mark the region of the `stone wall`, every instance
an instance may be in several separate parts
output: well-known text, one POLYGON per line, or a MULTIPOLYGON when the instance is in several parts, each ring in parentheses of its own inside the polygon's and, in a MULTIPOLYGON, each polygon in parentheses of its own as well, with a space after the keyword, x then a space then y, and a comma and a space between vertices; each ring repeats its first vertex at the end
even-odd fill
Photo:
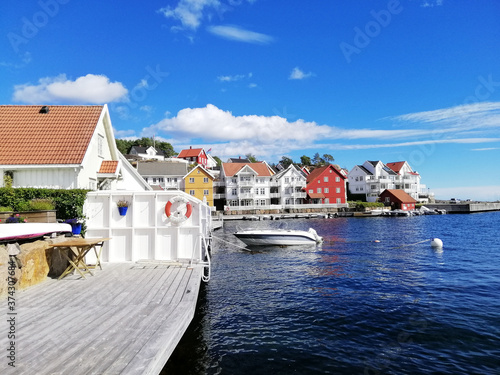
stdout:
POLYGON ((0 297, 7 295, 9 276, 15 277, 15 285, 17 289, 24 289, 28 287, 42 282, 46 280, 48 276, 56 277, 62 274, 68 265, 66 260, 59 250, 48 249, 49 245, 55 243, 60 242, 66 239, 63 235, 54 239, 37 241, 16 246, 8 248, 8 245, 0 245, 0 297), (15 264, 14 276, 9 275, 9 249, 11 254, 18 253, 15 257, 11 256, 10 259, 14 261, 11 266, 15 264), (21 267, 20 269, 15 261, 16 257, 20 262, 21 267))

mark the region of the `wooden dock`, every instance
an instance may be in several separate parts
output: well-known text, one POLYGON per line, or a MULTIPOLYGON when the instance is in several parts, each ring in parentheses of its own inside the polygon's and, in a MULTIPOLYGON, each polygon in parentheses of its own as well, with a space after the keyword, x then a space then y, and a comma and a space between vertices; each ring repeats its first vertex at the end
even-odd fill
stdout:
POLYGON ((159 374, 190 323, 194 315, 204 268, 199 265, 189 266, 178 263, 103 263, 103 270, 96 270, 93 275, 83 279, 78 275, 71 275, 61 280, 50 279, 39 285, 15 293, 15 339, 8 340, 9 327, 7 321, 11 316, 6 298, 0 305, 1 326, 0 333, 0 346, 4 351, 0 364, 0 374, 159 374), (15 341, 15 368, 9 367, 6 349, 12 346, 10 341, 15 341))

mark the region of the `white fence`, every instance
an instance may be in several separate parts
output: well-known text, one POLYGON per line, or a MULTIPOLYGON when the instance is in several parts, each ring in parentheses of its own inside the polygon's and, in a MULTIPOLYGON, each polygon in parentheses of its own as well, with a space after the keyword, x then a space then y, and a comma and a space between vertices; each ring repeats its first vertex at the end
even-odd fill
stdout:
MULTIPOLYGON (((198 263, 205 261, 211 226, 211 214, 210 207, 203 202, 181 191, 157 191, 143 192, 115 191, 97 191, 88 193, 84 208, 87 226, 86 238, 108 237, 112 239, 106 242, 103 248, 102 261, 114 262, 146 260, 179 261, 192 261, 198 263), (167 217, 165 206, 175 197, 181 197, 190 203, 184 204, 183 213, 186 212, 186 206, 191 205, 192 211, 190 217, 179 223, 175 223, 171 217, 167 217), (118 200, 125 200, 129 202, 128 210, 125 216, 120 215, 117 205, 118 200)), ((174 202, 174 206, 179 205, 178 201, 174 202)))

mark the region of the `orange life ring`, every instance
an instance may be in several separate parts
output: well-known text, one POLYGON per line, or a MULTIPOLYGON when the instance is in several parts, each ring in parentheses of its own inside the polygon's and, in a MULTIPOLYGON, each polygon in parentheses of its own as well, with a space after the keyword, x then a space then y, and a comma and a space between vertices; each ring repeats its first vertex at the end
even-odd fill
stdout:
POLYGON ((190 202, 185 198, 180 196, 176 196, 168 201, 165 207, 165 213, 168 218, 172 221, 176 223, 180 223, 186 220, 191 216, 192 212, 192 206, 190 202), (172 212, 172 207, 174 202, 180 202, 185 203, 186 207, 186 211, 187 212, 183 213, 178 209, 172 212))

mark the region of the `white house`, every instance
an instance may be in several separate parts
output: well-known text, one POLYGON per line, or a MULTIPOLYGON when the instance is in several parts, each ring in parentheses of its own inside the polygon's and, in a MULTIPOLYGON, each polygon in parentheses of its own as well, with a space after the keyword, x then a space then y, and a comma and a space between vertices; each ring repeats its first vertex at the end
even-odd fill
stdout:
POLYGON ((271 178, 274 174, 271 168, 265 163, 223 163, 221 169, 219 186, 223 187, 225 192, 221 194, 214 196, 214 198, 224 198, 229 206, 249 206, 253 208, 260 206, 268 206, 271 202, 270 184, 271 178))
POLYGON ((292 164, 287 168, 282 170, 274 175, 271 180, 271 200, 273 204, 280 204, 284 206, 303 204, 306 197, 305 186, 306 188, 306 175, 292 164))
POLYGON ((421 176, 416 171, 415 173, 406 161, 398 162, 393 162, 385 164, 380 161, 366 161, 361 165, 356 165, 348 174, 349 188, 350 194, 359 194, 366 195, 366 202, 375 202, 383 191, 387 189, 398 189, 403 190, 414 199, 421 202, 428 202, 431 195, 426 186, 420 183, 421 176))
POLYGON ((152 146, 147 147, 143 146, 132 146, 129 152, 130 155, 133 155, 144 160, 165 160, 165 156, 163 152, 164 151, 158 150, 152 146))
MULTIPOLYGON (((95 190, 151 190, 151 188, 117 149, 107 105, 95 106, 51 106, 31 105, 27 106, 5 105, 0 107, 0 176, 7 174, 13 177, 13 187, 37 187, 70 189, 77 188, 95 190)), ((3 186, 3 178, 0 178, 0 186, 3 186)))

